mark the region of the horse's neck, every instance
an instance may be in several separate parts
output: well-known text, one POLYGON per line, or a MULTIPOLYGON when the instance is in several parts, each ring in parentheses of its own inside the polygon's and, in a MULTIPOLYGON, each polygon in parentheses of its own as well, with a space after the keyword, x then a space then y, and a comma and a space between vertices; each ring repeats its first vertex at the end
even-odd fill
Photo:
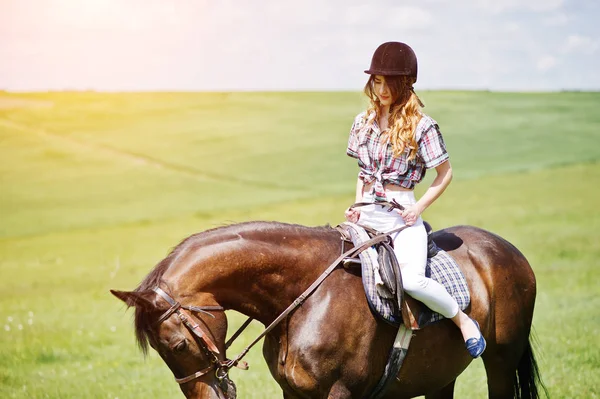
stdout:
POLYGON ((235 310, 267 324, 271 322, 289 306, 325 269, 340 253, 340 241, 333 232, 329 234, 304 237, 300 235, 278 236, 273 240, 244 238, 217 243, 202 249, 210 255, 201 257, 179 273, 177 285, 191 295, 198 294, 198 303, 205 304, 213 301, 227 309, 235 310))

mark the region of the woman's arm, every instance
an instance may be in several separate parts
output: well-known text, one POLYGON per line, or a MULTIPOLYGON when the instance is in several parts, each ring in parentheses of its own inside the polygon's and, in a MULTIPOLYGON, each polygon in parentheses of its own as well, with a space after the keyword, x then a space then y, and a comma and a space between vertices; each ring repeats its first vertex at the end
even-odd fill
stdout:
POLYGON ((411 225, 415 223, 420 215, 443 193, 452 180, 452 168, 449 160, 435 167, 437 175, 431 185, 424 194, 417 202, 414 206, 407 206, 405 210, 401 212, 402 217, 407 225, 411 225))
POLYGON ((362 202, 363 192, 364 184, 363 180, 359 177, 357 180, 356 189, 356 193, 355 202, 362 202))
MULTIPOLYGON (((360 212, 359 208, 354 208, 352 209, 348 208, 345 212, 345 216, 348 221, 354 223, 358 222, 360 216, 360 212)), ((361 202, 363 193, 364 183, 362 179, 358 178, 357 180, 355 202, 361 202)))

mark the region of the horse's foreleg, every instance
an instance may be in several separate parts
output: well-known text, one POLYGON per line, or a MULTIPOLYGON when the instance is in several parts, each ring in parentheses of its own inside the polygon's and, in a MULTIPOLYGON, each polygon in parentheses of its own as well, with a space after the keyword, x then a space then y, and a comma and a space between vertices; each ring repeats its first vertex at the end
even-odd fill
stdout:
POLYGON ((453 380, 453 381, 444 387, 440 390, 436 392, 430 393, 425 396, 426 399, 453 399, 454 395, 454 388, 456 380, 453 380))

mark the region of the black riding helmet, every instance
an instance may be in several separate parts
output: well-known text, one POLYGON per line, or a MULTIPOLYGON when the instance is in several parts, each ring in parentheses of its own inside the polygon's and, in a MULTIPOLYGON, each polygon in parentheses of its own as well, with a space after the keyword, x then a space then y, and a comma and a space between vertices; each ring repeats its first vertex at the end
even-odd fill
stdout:
POLYGON ((417 59, 415 54, 411 47, 404 43, 398 42, 387 42, 380 45, 376 50, 372 58, 370 69, 364 71, 365 73, 373 75, 392 76, 400 76, 398 75, 413 76, 416 80, 418 70, 417 59))

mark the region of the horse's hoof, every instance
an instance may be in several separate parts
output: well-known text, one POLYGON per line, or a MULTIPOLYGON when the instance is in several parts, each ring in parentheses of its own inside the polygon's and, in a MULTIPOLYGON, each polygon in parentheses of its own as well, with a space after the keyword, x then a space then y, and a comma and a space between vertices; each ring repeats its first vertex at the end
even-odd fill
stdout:
MULTIPOLYGON (((469 338, 465 343, 466 348, 471 356, 474 358, 478 358, 485 351, 486 347, 486 342, 481 332, 479 338, 469 338)), ((477 321, 471 319, 475 324, 480 331, 480 327, 477 321)))

